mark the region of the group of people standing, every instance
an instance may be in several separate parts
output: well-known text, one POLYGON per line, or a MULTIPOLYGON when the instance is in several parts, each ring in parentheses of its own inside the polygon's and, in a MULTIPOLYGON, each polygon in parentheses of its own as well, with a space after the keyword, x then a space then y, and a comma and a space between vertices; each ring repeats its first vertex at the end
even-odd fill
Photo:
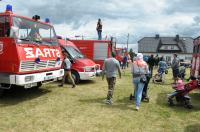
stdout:
POLYGON ((121 67, 122 69, 126 69, 126 66, 128 69, 128 65, 129 63, 130 57, 128 53, 124 53, 123 57, 122 58, 122 62, 119 63, 121 63, 121 67))
MULTIPOLYGON (((147 79, 146 75, 148 74, 152 75, 153 74, 153 70, 155 63, 155 61, 153 55, 147 60, 147 62, 143 60, 143 54, 139 52, 133 62, 131 62, 132 68, 131 67, 132 78, 132 82, 134 86, 134 89, 132 93, 135 99, 135 108, 137 111, 139 110, 142 97, 143 90, 147 79)), ((116 54, 112 53, 112 57, 105 60, 104 63, 102 75, 102 79, 104 79, 104 75, 106 75, 106 77, 108 85, 108 92, 106 102, 106 104, 112 104, 112 98, 115 85, 116 82, 117 70, 119 74, 120 79, 121 77, 121 73, 120 66, 119 62, 115 59, 115 55, 116 54)), ((177 54, 174 54, 174 56, 171 67, 172 67, 174 81, 176 81, 177 78, 179 73, 179 59, 177 58, 177 54)), ((159 70, 163 70, 167 68, 167 65, 163 57, 161 57, 158 63, 159 70)))
MULTIPOLYGON (((161 73, 166 71, 164 70, 166 70, 168 66, 162 55, 162 57, 158 57, 158 56, 157 54, 155 58, 152 54, 147 61, 147 62, 149 66, 149 70, 151 75, 153 75, 153 71, 154 67, 158 68, 158 72, 161 73)), ((173 54, 173 59, 171 65, 173 76, 173 77, 174 83, 179 74, 180 61, 177 55, 178 54, 173 54)))
MULTIPOLYGON (((145 84, 141 81, 141 79, 142 77, 145 81, 145 74, 147 74, 149 72, 147 63, 143 60, 143 55, 140 53, 138 53, 138 54, 135 61, 132 64, 132 70, 131 70, 133 77, 133 83, 135 87, 133 93, 134 96, 135 94, 136 108, 137 112, 139 109, 140 103, 141 101, 143 88, 145 84)), ((104 62, 102 74, 102 80, 104 79, 104 75, 106 75, 107 82, 108 86, 108 92, 106 102, 106 104, 112 104, 112 101, 113 93, 116 81, 117 71, 118 71, 120 79, 121 77, 121 71, 119 62, 115 59, 115 53, 112 53, 112 57, 105 60, 104 62)))
MULTIPOLYGON (((152 77, 153 73, 154 66, 158 67, 158 72, 164 72, 167 67, 167 65, 163 57, 159 58, 157 54, 155 58, 152 54, 145 62, 143 59, 143 55, 142 53, 138 53, 136 57, 131 63, 132 82, 134 86, 134 89, 132 93, 135 99, 136 110, 138 111, 140 106, 143 91, 145 84, 147 80, 147 76, 145 75, 149 74, 152 77)), ((105 103, 110 105, 113 103, 112 100, 114 90, 116 82, 117 72, 118 72, 120 79, 121 77, 121 72, 120 65, 119 61, 115 59, 116 55, 115 53, 112 53, 112 57, 110 58, 105 59, 104 64, 102 70, 102 79, 103 81, 106 74, 106 78, 108 86, 108 91, 106 101, 105 103)), ((66 77, 70 80, 71 80, 72 86, 73 89, 76 86, 71 74, 71 63, 67 54, 63 54, 65 55, 63 66, 65 73, 62 81, 60 85, 58 85, 62 87, 64 84, 66 77)), ((173 74, 174 82, 175 82, 178 76, 179 72, 179 59, 177 58, 177 54, 174 54, 174 58, 171 65, 173 74)), ((102 26, 101 19, 98 19, 97 25, 96 29, 98 34, 98 40, 102 40, 102 34, 101 36, 102 30, 102 26)), ((128 55, 127 55, 123 57, 122 69, 128 66, 128 55)))

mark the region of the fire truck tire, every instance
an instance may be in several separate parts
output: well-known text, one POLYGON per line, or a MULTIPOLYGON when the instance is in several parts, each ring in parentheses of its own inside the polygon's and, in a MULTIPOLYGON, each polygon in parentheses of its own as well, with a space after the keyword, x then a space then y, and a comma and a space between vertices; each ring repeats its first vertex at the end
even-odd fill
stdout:
POLYGON ((71 71, 71 73, 75 83, 78 84, 80 81, 80 74, 79 76, 78 72, 74 71, 71 71))
POLYGON ((4 91, 5 90, 0 88, 0 97, 2 97, 4 92, 4 91))

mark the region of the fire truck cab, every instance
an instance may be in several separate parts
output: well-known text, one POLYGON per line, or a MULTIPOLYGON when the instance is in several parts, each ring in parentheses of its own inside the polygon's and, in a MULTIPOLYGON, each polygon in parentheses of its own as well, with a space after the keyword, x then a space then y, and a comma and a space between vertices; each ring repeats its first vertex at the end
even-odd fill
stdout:
POLYGON ((38 87, 42 85, 42 83, 48 82, 56 80, 64 75, 64 71, 61 67, 61 62, 63 58, 60 48, 58 44, 56 34, 53 26, 46 22, 43 22, 39 20, 40 17, 36 15, 32 18, 29 18, 22 16, 17 15, 12 12, 12 5, 7 5, 6 11, 0 14, 0 90, 2 94, 3 89, 10 89, 10 87, 14 85, 21 86, 25 88, 38 87))
POLYGON ((75 82, 75 83, 79 83, 80 80, 90 80, 94 78, 95 78, 96 74, 100 71, 100 66, 94 62, 90 59, 86 58, 80 51, 71 41, 62 39, 58 39, 59 41, 59 43, 63 52, 67 53, 69 56, 69 58, 72 63, 71 69, 72 77, 74 78, 75 82))
POLYGON ((111 57, 111 53, 114 52, 115 52, 116 44, 116 43, 110 40, 69 40, 71 41, 75 44, 80 51, 88 58, 94 61, 95 63, 100 65, 100 68, 101 70, 105 59, 111 57))

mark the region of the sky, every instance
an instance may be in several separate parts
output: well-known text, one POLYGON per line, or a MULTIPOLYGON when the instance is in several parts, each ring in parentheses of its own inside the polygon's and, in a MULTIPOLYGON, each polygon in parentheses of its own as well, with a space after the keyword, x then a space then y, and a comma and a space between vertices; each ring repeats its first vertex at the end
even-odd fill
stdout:
POLYGON ((51 23, 54 25, 57 35, 70 38, 75 38, 75 36, 82 36, 85 38, 97 38, 96 27, 97 20, 101 18, 103 25, 103 30, 102 34, 104 38, 112 36, 117 38, 117 42, 121 46, 126 46, 128 33, 129 35, 129 41, 130 47, 135 49, 137 46, 137 42, 144 37, 152 37, 158 34, 161 36, 174 36, 178 33, 182 37, 192 37, 194 38, 200 35, 200 7, 200 0, 127 0, 123 1, 117 0, 14 0, 0 0, 0 11, 3 12, 7 3, 13 6, 13 12, 20 15, 31 17, 36 14, 40 16, 43 21, 46 18, 50 18, 51 23))

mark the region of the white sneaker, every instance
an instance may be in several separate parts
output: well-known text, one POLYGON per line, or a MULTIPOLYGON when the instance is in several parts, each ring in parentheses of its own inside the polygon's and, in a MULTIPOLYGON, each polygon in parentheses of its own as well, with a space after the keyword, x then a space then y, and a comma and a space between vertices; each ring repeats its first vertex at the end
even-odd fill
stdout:
POLYGON ((139 111, 139 106, 136 106, 136 111, 139 111))

